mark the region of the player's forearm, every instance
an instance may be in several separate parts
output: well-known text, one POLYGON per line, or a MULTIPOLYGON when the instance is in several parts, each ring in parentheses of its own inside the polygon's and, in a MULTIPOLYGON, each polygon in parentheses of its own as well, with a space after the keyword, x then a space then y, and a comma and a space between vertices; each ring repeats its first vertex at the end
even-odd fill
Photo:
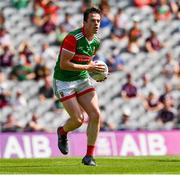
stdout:
POLYGON ((61 69, 72 71, 79 71, 86 70, 92 72, 90 71, 94 72, 92 71, 102 72, 106 69, 105 68, 103 64, 96 64, 92 61, 88 63, 90 64, 85 65, 81 64, 77 64, 72 62, 68 60, 64 61, 61 61, 60 64, 61 69))
POLYGON ((76 71, 88 70, 89 68, 89 66, 87 65, 78 64, 70 62, 66 63, 61 63, 61 65, 60 65, 63 70, 76 71))

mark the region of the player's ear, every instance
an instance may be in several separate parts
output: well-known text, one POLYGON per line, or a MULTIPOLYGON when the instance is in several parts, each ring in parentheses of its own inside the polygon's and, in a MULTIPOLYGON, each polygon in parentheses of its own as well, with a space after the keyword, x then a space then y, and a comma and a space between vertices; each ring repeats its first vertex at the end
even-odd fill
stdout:
POLYGON ((87 23, 87 21, 83 21, 83 25, 87 23))

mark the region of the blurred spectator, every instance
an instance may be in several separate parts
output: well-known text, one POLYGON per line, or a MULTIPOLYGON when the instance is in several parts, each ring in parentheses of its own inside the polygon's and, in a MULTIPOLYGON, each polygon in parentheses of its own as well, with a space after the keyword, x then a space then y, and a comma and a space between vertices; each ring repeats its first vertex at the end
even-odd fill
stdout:
POLYGON ((2 88, 0 88, 0 109, 6 107, 6 106, 10 106, 9 94, 7 94, 4 90, 3 92, 2 88))
POLYGON ((163 67, 162 73, 165 79, 165 82, 168 82, 174 85, 177 83, 177 79, 176 75, 177 75, 179 69, 179 65, 177 61, 174 58, 172 54, 173 53, 168 52, 166 55, 166 62, 164 66, 163 67))
POLYGON ((163 45, 158 38, 156 33, 152 28, 150 31, 150 36, 146 39, 145 46, 146 51, 150 53, 156 51, 158 51, 164 47, 163 45))
POLYGON ((97 2, 93 0, 93 3, 92 0, 82 0, 81 12, 84 13, 84 11, 88 8, 93 6, 94 4, 94 2, 97 2))
POLYGON ((169 83, 165 83, 164 88, 164 92, 160 95, 159 100, 163 105, 167 99, 168 101, 172 108, 173 106, 174 108, 175 103, 173 94, 172 91, 173 93, 172 85, 169 83))
POLYGON ((137 97, 138 94, 136 85, 133 83, 132 78, 132 74, 128 73, 126 77, 126 82, 122 87, 121 92, 121 96, 125 99, 129 99, 137 97))
POLYGON ((102 117, 101 116, 100 123, 100 131, 113 131, 115 129, 113 124, 108 122, 107 120, 102 117))
POLYGON ((109 4, 108 0, 101 0, 100 5, 99 3, 99 7, 102 13, 102 17, 100 26, 101 28, 105 28, 108 27, 108 28, 112 26, 113 17, 111 13, 110 14, 111 10, 111 6, 109 4))
MULTIPOLYGON (((180 1, 178 1, 176 2, 177 6, 175 7, 178 9, 173 11, 173 12, 175 15, 175 19, 179 20, 180 18, 180 1)), ((180 27, 178 27, 178 28, 180 32, 180 27)))
POLYGON ((72 23, 71 18, 72 20, 72 15, 69 13, 65 13, 64 21, 59 25, 62 26, 63 26, 65 32, 66 30, 67 34, 69 32, 72 30, 73 27, 74 29, 74 25, 72 23))
POLYGON ((5 29, 4 28, 0 28, 0 50, 2 46, 5 45, 9 45, 11 48, 12 45, 9 32, 5 29))
POLYGON ((16 8, 16 9, 20 9, 25 8, 28 6, 29 2, 29 0, 11 0, 12 6, 16 8))
POLYGON ((120 123, 118 124, 118 128, 116 129, 121 130, 126 130, 130 129, 129 126, 130 122, 129 124, 129 113, 127 112, 128 113, 124 112, 122 115, 122 117, 120 123))
POLYGON ((37 55, 36 57, 35 55, 35 64, 34 68, 35 78, 33 79, 38 80, 39 80, 44 78, 50 74, 50 71, 45 64, 43 58, 37 55))
POLYGON ((34 79, 35 75, 33 72, 33 68, 31 67, 29 67, 25 65, 24 64, 21 59, 18 64, 13 67, 11 72, 10 73, 9 78, 12 80, 20 80, 18 81, 30 80, 34 79))
POLYGON ((178 110, 177 118, 176 127, 176 129, 180 129, 180 102, 177 108, 178 110))
POLYGON ((3 14, 4 13, 0 13, 0 29, 4 28, 5 26, 4 27, 5 23, 5 18, 3 14))
POLYGON ((115 15, 113 23, 111 30, 111 38, 114 40, 118 40, 124 38, 126 35, 126 30, 128 18, 125 14, 121 8, 120 7, 115 15))
POLYGON ((44 43, 43 45, 42 43, 41 57, 45 59, 46 60, 51 59, 49 60, 54 60, 54 62, 57 56, 56 52, 52 49, 53 48, 49 46, 49 43, 44 43))
POLYGON ((50 33, 55 31, 56 26, 58 22, 58 13, 59 7, 51 0, 43 0, 41 1, 35 1, 34 8, 35 11, 32 18, 35 24, 37 24, 42 30, 43 33, 50 34, 50 33))
POLYGON ((40 4, 35 1, 34 0, 33 6, 33 10, 31 15, 31 19, 32 23, 36 25, 40 29, 44 23, 45 19, 45 17, 44 12, 45 14, 44 10, 40 5, 40 4))
POLYGON ((100 119, 100 131, 112 131, 116 128, 115 127, 114 123, 106 121, 108 120, 104 118, 105 114, 105 106, 101 105, 100 104, 100 109, 102 113, 102 117, 100 119))
POLYGON ((22 41, 20 44, 18 49, 19 53, 22 53, 29 57, 30 56, 32 56, 34 52, 32 48, 28 42, 26 41, 22 41))
POLYGON ((138 53, 140 50, 139 42, 138 42, 141 36, 142 36, 142 32, 139 26, 139 21, 138 17, 134 17, 133 21, 133 25, 131 29, 129 30, 128 37, 129 40, 128 45, 128 52, 133 53, 138 53))
POLYGON ((56 42, 55 40, 56 43, 55 44, 59 46, 61 44, 65 37, 68 33, 67 28, 66 30, 65 26, 61 25, 56 29, 56 42))
POLYGON ((9 87, 7 77, 4 71, 3 72, 1 68, 0 70, 0 86, 1 90, 4 90, 2 91, 7 90, 8 90, 8 85, 9 87))
POLYGON ((60 100, 55 98, 54 101, 54 102, 51 108, 51 111, 58 113, 61 113, 62 112, 64 108, 62 102, 61 104, 60 100))
POLYGON ((131 113, 129 108, 124 108, 122 114, 122 115, 117 127, 117 130, 136 130, 137 128, 136 124, 132 121, 130 120, 131 116, 131 113))
POLYGON ((8 89, 8 85, 9 85, 7 80, 6 77, 5 73, 0 69, 0 109, 7 106, 10 106, 10 100, 11 94, 9 90, 8 89))
POLYGON ((111 55, 107 58, 106 63, 109 69, 109 72, 121 71, 124 70, 125 63, 121 56, 122 55, 112 55, 111 57, 111 55))
POLYGON ((151 4, 152 0, 134 0, 134 2, 135 6, 140 7, 140 8, 151 4))
POLYGON ((50 77, 48 76, 44 78, 44 85, 40 87, 39 92, 39 98, 41 102, 42 100, 42 102, 47 99, 49 98, 53 98, 54 94, 52 86, 50 77))
POLYGON ((159 101, 158 97, 152 92, 151 91, 145 99, 144 102, 144 107, 146 111, 151 112, 156 112, 160 110, 160 108, 161 110, 163 106, 162 105, 159 101))
POLYGON ((20 57, 21 60, 21 57, 25 57, 25 60, 23 61, 27 62, 23 64, 26 64, 26 67, 28 63, 29 64, 31 65, 33 61, 34 50, 32 49, 30 45, 27 41, 22 41, 24 42, 21 42, 18 49, 20 57))
POLYGON ((18 61, 16 61, 24 66, 31 68, 33 67, 33 61, 32 61, 23 53, 19 53, 18 61))
POLYGON ((154 9, 154 14, 155 20, 168 20, 170 19, 172 14, 171 13, 170 5, 169 5, 167 0, 159 0, 156 4, 155 8, 154 9))
POLYGON ((52 21, 56 24, 58 19, 58 15, 59 5, 58 7, 56 3, 53 2, 55 1, 49 0, 40 0, 42 1, 38 1, 39 5, 43 8, 44 14, 46 16, 50 16, 52 21))
POLYGON ((150 92, 152 92, 156 95, 159 95, 158 92, 157 88, 155 86, 151 81, 150 75, 145 73, 142 77, 142 85, 140 87, 140 94, 142 98, 147 97, 150 92))
POLYGON ((157 124, 160 130, 161 129, 170 129, 174 128, 176 120, 177 120, 176 116, 176 112, 175 111, 172 107, 171 105, 171 101, 169 99, 165 99, 165 101, 163 103, 164 106, 163 109, 160 110, 156 118, 157 124))
POLYGON ((38 124, 38 119, 39 117, 37 115, 33 114, 31 119, 26 125, 24 129, 25 132, 42 132, 49 131, 45 128, 47 127, 42 126, 39 122, 38 124))
POLYGON ((42 26, 42 32, 46 34, 51 34, 49 33, 55 32, 56 26, 55 22, 52 20, 52 16, 48 15, 46 15, 46 17, 42 26))
POLYGON ((27 99, 26 98, 20 89, 18 89, 15 94, 16 95, 12 96, 11 100, 11 104, 15 111, 16 110, 21 110, 27 107, 27 99))
POLYGON ((22 131, 22 125, 21 127, 20 123, 18 123, 14 115, 12 114, 8 114, 7 117, 6 121, 2 124, 2 132, 13 132, 22 131))
POLYGON ((178 81, 176 87, 178 89, 180 89, 180 63, 179 61, 179 66, 178 71, 176 75, 178 81))
POLYGON ((36 0, 33 5, 33 10, 34 8, 32 15, 32 22, 37 26, 38 26, 41 31, 41 32, 49 34, 54 31, 55 31, 55 28, 58 22, 58 12, 59 8, 54 1, 50 0, 41 0, 43 1, 36 0))
POLYGON ((178 1, 174 0, 170 0, 172 1, 169 1, 169 3, 171 10, 172 14, 174 14, 175 19, 178 15, 179 12, 180 14, 180 9, 179 11, 180 7, 180 1, 176 0, 178 1))
POLYGON ((3 46, 2 47, 2 53, 0 53, 0 66, 4 67, 2 68, 8 67, 12 67, 13 65, 13 60, 14 54, 12 50, 11 50, 9 45, 5 45, 3 46))

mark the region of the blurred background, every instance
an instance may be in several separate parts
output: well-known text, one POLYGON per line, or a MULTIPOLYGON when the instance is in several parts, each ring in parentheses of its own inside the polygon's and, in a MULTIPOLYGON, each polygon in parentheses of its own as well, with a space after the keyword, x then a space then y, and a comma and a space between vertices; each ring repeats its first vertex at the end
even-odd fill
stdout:
MULTIPOLYGON (((176 0, 93 0, 16 0, 0 0, 0 116, 1 132, 32 132, 36 131, 47 132, 54 132, 58 126, 64 123, 67 119, 68 115, 63 108, 62 104, 55 98, 52 88, 52 78, 53 70, 58 54, 61 43, 69 31, 82 26, 83 12, 86 8, 95 5, 102 10, 102 21, 100 26, 99 37, 101 40, 101 46, 94 59, 102 60, 106 62, 109 68, 110 74, 107 80, 102 83, 96 83, 100 106, 103 116, 101 120, 101 131, 134 130, 165 130, 180 129, 180 1, 176 0)), ((88 115, 83 125, 77 132, 85 132, 87 125, 88 115)))

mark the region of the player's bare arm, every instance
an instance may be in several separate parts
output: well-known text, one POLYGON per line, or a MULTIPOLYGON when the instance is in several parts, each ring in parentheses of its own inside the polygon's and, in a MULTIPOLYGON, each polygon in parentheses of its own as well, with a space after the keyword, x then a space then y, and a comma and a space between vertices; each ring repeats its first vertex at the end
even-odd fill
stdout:
POLYGON ((65 70, 76 71, 86 70, 89 71, 98 71, 102 72, 106 69, 105 68, 103 64, 95 64, 92 60, 89 64, 85 65, 81 64, 76 64, 72 62, 71 61, 74 55, 75 54, 65 49, 62 49, 60 61, 60 67, 65 70))

